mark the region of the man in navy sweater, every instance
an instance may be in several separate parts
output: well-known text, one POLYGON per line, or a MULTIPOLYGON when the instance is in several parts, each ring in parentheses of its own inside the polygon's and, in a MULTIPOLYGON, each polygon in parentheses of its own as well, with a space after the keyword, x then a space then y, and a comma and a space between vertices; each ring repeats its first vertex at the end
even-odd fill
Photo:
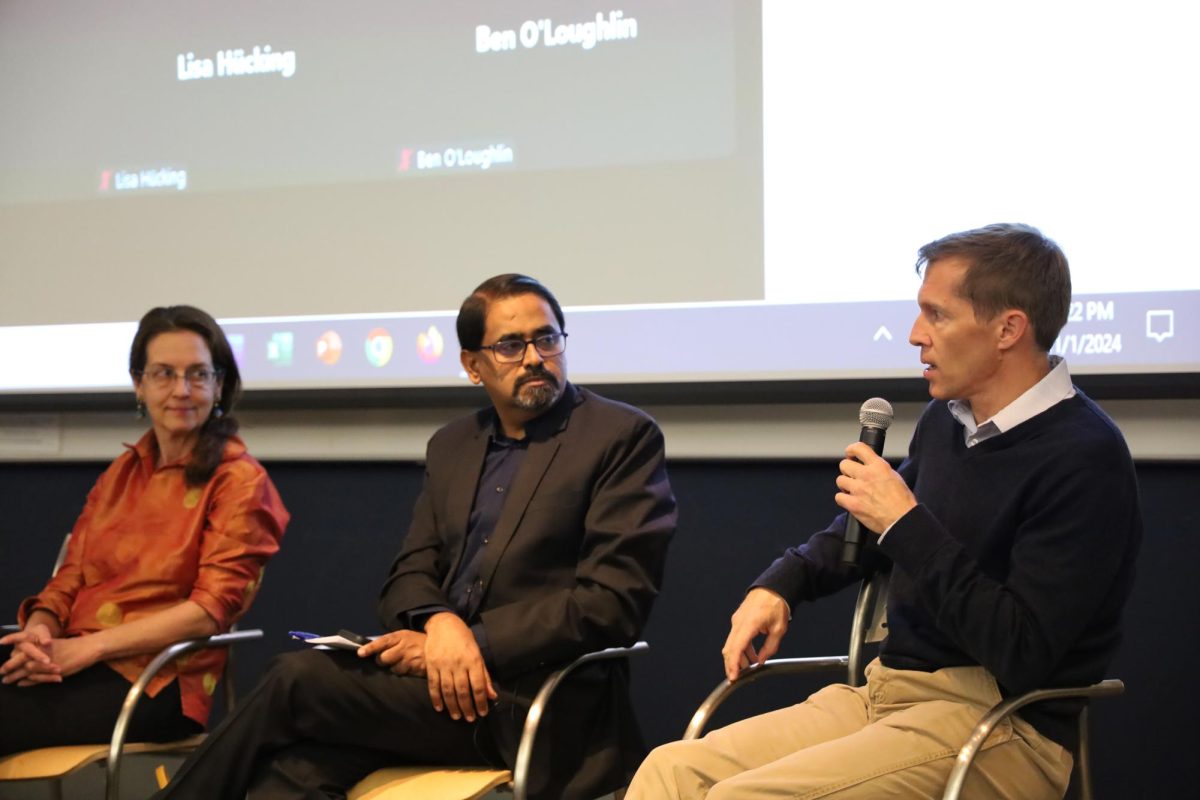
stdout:
MULTIPOLYGON (((1004 224, 950 235, 921 248, 917 268, 923 279, 910 342, 919 348, 932 400, 917 423, 908 457, 897 471, 861 442, 846 447, 835 501, 875 534, 857 569, 840 565, 846 514, 777 560, 755 581, 735 615, 722 653, 728 678, 776 653, 796 603, 835 592, 877 569, 891 569, 887 636, 862 688, 828 686, 801 704, 719 729, 700 740, 668 744, 653 751, 636 776, 627 798, 855 798, 940 796, 959 748, 981 715, 1002 698, 1040 687, 1083 685, 1101 679, 1120 641, 1120 614, 1131 586, 1142 529, 1134 467, 1121 433, 1103 411, 1072 385, 1066 363, 1048 354, 1067 317, 1071 291, 1067 260, 1057 245, 1030 226, 1004 224)), ((1064 795, 1071 771, 1074 723, 1079 704, 1030 706, 993 733, 966 783, 966 797, 1055 798, 1064 795)))

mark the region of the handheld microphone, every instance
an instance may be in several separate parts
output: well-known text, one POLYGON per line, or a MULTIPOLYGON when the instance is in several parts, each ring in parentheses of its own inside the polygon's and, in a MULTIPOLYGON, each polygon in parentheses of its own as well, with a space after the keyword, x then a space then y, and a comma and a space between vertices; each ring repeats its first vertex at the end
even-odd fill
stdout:
MULTIPOLYGON (((883 398, 876 397, 868 400, 861 406, 859 416, 861 429, 859 441, 867 444, 878 455, 882 455, 887 430, 893 419, 894 413, 891 404, 883 398)), ((842 563, 847 564, 857 564, 862 540, 862 524, 851 514, 847 521, 842 552, 842 563)))

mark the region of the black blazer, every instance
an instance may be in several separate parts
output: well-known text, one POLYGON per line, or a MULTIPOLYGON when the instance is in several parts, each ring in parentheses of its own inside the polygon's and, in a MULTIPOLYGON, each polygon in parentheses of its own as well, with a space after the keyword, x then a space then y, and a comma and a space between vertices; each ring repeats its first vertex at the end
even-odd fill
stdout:
MULTIPOLYGON (((568 384, 560 403, 525 427, 529 446, 480 566, 481 589, 466 622, 483 626, 490 650, 492 679, 502 699, 485 719, 506 761, 512 766, 527 707, 545 675, 588 651, 632 644, 640 637, 661 584, 668 542, 676 527, 676 506, 666 473, 663 436, 654 421, 643 412, 568 384)), ((425 482, 406 538, 381 594, 378 613, 386 630, 404 628, 407 610, 425 606, 452 606, 446 595, 464 544, 467 525, 495 416, 490 408, 446 425, 431 438, 427 450, 425 482)), ((599 796, 626 783, 645 753, 629 699, 627 664, 611 662, 582 669, 560 689, 545 720, 531 772, 533 796, 563 798, 599 796)))

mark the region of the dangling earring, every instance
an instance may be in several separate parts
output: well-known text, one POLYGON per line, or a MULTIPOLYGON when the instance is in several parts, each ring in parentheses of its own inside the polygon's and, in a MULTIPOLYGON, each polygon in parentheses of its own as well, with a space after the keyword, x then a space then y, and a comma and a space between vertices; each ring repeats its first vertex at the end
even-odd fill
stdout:
POLYGON ((135 414, 136 419, 142 420, 146 418, 146 407, 142 398, 137 396, 135 414))
POLYGON ((220 419, 224 414, 223 410, 218 404, 214 404, 211 414, 212 418, 216 419, 220 419))

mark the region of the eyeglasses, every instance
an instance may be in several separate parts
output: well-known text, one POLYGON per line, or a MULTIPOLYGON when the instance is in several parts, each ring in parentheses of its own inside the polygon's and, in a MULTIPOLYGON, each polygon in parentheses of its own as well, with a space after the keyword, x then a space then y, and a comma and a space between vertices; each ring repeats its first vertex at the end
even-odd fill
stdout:
POLYGON ((548 358, 562 354, 565 350, 567 332, 554 332, 535 337, 529 340, 515 339, 505 339, 490 345, 482 345, 479 350, 491 350, 497 361, 501 363, 515 363, 523 360, 528 346, 532 344, 539 355, 544 358, 548 358))
POLYGON ((205 366, 195 366, 189 367, 182 373, 178 373, 172 366, 158 365, 137 373, 157 388, 162 389, 173 387, 181 375, 187 384, 196 389, 201 389, 210 387, 223 371, 205 366))

